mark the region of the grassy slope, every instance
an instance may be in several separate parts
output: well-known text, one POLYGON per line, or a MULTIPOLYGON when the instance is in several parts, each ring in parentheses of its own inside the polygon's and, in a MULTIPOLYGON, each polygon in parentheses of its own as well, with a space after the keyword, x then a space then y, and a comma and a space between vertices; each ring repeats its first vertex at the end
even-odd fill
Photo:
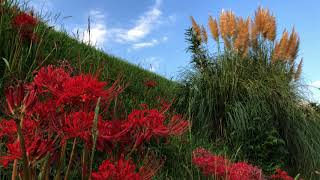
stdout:
POLYGON ((95 72, 100 69, 100 76, 102 80, 113 81, 121 76, 124 84, 129 85, 122 96, 134 98, 136 103, 147 102, 154 102, 154 98, 158 96, 171 99, 171 92, 176 83, 149 71, 143 69, 124 60, 107 54, 75 39, 69 36, 64 32, 58 32, 42 22, 35 30, 39 39, 37 43, 32 44, 29 42, 19 43, 18 37, 17 33, 11 24, 12 17, 15 12, 7 9, 14 4, 8 4, 1 8, 2 15, 0 17, 0 59, 4 58, 8 61, 9 67, 1 60, 0 67, 0 71, 2 79, 1 88, 13 78, 30 80, 33 71, 41 66, 49 64, 57 65, 62 60, 69 62, 76 71, 87 72, 95 72), (159 85, 151 90, 144 86, 145 80, 154 80, 159 85))
MULTIPOLYGON (((55 64, 55 61, 65 59, 75 68, 83 72, 95 71, 100 68, 103 68, 100 75, 103 80, 114 81, 121 76, 123 78, 121 82, 128 86, 122 96, 127 96, 126 100, 135 99, 137 103, 142 102, 152 103, 158 96, 171 99, 171 93, 176 83, 152 72, 145 70, 122 59, 112 56, 78 41, 70 37, 64 33, 51 30, 51 31, 48 35, 47 41, 53 42, 44 49, 52 49, 55 43, 59 43, 58 49, 53 53, 46 63, 49 64, 55 64), (145 80, 152 80, 156 81, 158 85, 151 90, 144 86, 145 80)), ((132 103, 130 102, 125 102, 125 104, 132 103)))

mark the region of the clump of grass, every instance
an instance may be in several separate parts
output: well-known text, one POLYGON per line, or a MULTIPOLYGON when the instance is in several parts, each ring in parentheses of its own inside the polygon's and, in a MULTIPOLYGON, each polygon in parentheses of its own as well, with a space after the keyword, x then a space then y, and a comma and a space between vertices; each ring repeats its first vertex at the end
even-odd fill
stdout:
POLYGON ((178 96, 177 107, 182 111, 187 111, 193 119, 193 126, 192 133, 203 138, 207 138, 214 143, 221 143, 228 146, 229 154, 237 153, 236 159, 248 161, 260 166, 267 172, 273 172, 276 167, 283 167, 288 168, 293 175, 301 173, 306 177, 312 177, 320 164, 320 142, 318 138, 320 130, 319 114, 311 113, 309 108, 302 108, 299 104, 305 100, 301 97, 298 91, 301 81, 299 81, 302 69, 302 61, 296 63, 299 45, 299 38, 294 28, 290 34, 285 30, 278 42, 276 38, 276 25, 275 17, 266 9, 258 8, 252 22, 249 18, 245 19, 236 16, 230 11, 222 11, 218 21, 209 18, 209 28, 218 50, 212 53, 208 49, 207 40, 201 37, 198 30, 200 26, 192 17, 192 28, 186 31, 187 40, 190 45, 188 50, 192 53, 192 63, 194 68, 185 72, 182 84, 178 90, 178 96))

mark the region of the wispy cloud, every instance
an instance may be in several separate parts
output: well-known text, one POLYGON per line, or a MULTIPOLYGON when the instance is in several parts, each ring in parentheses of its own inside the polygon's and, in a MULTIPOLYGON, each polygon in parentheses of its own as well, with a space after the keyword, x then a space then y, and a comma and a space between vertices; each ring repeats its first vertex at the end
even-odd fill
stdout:
POLYGON ((156 39, 152 39, 151 41, 147 41, 136 43, 135 42, 132 46, 132 49, 136 50, 149 47, 152 47, 159 44, 167 41, 168 39, 168 37, 166 36, 162 37, 160 40, 156 39))
POLYGON ((89 13, 89 21, 87 26, 90 26, 86 28, 85 27, 75 28, 74 31, 76 30, 79 31, 82 36, 80 36, 80 40, 88 44, 94 45, 98 47, 102 47, 106 41, 107 39, 107 27, 105 21, 105 14, 98 10, 91 10, 89 13))
POLYGON ((132 49, 139 49, 148 47, 152 47, 158 44, 159 42, 158 40, 154 39, 148 42, 144 42, 136 43, 132 45, 132 49))
MULTIPOLYGON (((162 0, 155 0, 153 5, 149 6, 146 11, 141 13, 142 14, 136 18, 138 19, 128 20, 134 23, 128 27, 112 27, 108 25, 108 23, 105 12, 99 9, 93 9, 85 13, 85 17, 82 24, 70 24, 64 27, 68 32, 78 38, 85 43, 93 45, 99 48, 104 48, 111 44, 123 44, 128 45, 128 51, 141 49, 144 48, 150 48, 165 42, 168 40, 167 35, 159 38, 159 34, 157 37, 151 37, 152 34, 160 25, 174 22, 176 18, 175 15, 164 16, 161 8, 162 0), (90 20, 90 24, 88 24, 87 18, 91 19, 90 20)), ((41 8, 41 4, 47 3, 47 7, 51 6, 51 0, 31 0, 34 2, 32 5, 36 3, 38 5, 37 8, 41 8)))
MULTIPOLYGON (((97 10, 91 10, 88 14, 91 20, 90 25, 90 33, 88 30, 87 25, 83 25, 79 27, 74 28, 73 33, 77 30, 80 34, 80 39, 84 42, 89 43, 98 47, 103 47, 107 42, 111 42, 130 45, 130 50, 135 50, 148 47, 152 47, 162 42, 165 42, 168 38, 163 39, 159 39, 153 38, 150 40, 144 40, 157 26, 162 23, 162 18, 161 20, 162 12, 160 9, 162 0, 156 0, 154 4, 145 12, 134 21, 134 25, 128 28, 116 27, 107 27, 106 16, 101 11, 97 10)), ((172 17, 168 18, 168 21, 171 21, 172 17)))
POLYGON ((142 39, 148 35, 149 35, 153 28, 161 22, 160 18, 162 14, 162 12, 160 9, 161 4, 162 0, 156 0, 155 4, 139 17, 136 21, 133 27, 132 27, 128 29, 122 28, 118 28, 110 29, 110 34, 112 34, 116 36, 116 41, 121 43, 136 42, 142 39))
POLYGON ((142 63, 142 67, 148 70, 153 72, 157 72, 160 68, 162 61, 162 59, 158 57, 148 57, 150 58, 146 58, 142 63))

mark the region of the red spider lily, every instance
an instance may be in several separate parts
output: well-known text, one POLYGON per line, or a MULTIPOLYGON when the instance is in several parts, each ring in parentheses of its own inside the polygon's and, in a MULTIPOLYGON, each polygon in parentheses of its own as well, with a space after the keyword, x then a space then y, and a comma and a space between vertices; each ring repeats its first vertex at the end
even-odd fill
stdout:
POLYGON ((127 126, 125 121, 117 120, 113 120, 111 121, 99 121, 98 124, 98 132, 97 145, 97 149, 101 151, 105 150, 110 151, 115 145, 117 143, 121 142, 121 145, 127 146, 126 145, 130 144, 131 140, 129 136, 128 135, 128 131, 129 133, 131 127, 127 126))
POLYGON ((35 114, 38 119, 41 119, 40 123, 45 126, 48 125, 51 119, 55 119, 57 118, 52 118, 52 116, 57 117, 58 115, 58 113, 62 113, 63 109, 58 109, 58 107, 56 105, 56 101, 53 99, 49 97, 48 97, 46 101, 36 101, 32 109, 30 109, 26 115, 29 116, 35 116, 35 114), (57 111, 57 109, 59 110, 61 111, 57 111))
POLYGON ((174 115, 171 119, 168 124, 169 131, 169 135, 179 136, 185 133, 190 125, 189 121, 184 120, 182 116, 180 115, 174 115))
POLYGON ((87 113, 83 112, 76 112, 72 113, 66 117, 64 122, 61 126, 59 131, 59 129, 56 130, 63 133, 64 139, 76 138, 77 137, 83 139, 88 144, 91 139, 91 132, 94 116, 94 112, 87 113))
POLYGON ((103 162, 99 167, 98 172, 93 172, 92 175, 92 179, 95 180, 104 180, 108 179, 117 180, 140 180, 141 178, 140 174, 136 172, 136 165, 130 160, 126 160, 122 157, 115 163, 112 162, 108 160, 103 161, 103 162))
POLYGON ((26 143, 27 147, 27 154, 29 158, 31 164, 32 164, 45 157, 48 153, 52 153, 54 150, 54 145, 55 141, 50 139, 49 140, 41 138, 37 136, 38 137, 33 137, 33 139, 29 139, 26 143))
POLYGON ((121 93, 123 89, 118 84, 117 80, 112 86, 107 89, 106 88, 107 83, 99 81, 96 76, 89 75, 70 76, 70 72, 66 72, 63 68, 56 68, 52 66, 48 66, 40 69, 40 70, 34 79, 34 83, 31 84, 40 92, 38 93, 49 96, 49 98, 45 98, 48 100, 55 101, 54 109, 59 109, 59 111, 69 111, 67 112, 78 111, 80 107, 84 111, 88 112, 93 111, 97 100, 100 96, 102 99, 101 105, 103 108, 101 109, 107 109, 110 101, 121 93))
POLYGON ((271 179, 276 180, 293 180, 294 178, 290 176, 289 176, 287 172, 282 170, 279 168, 277 168, 276 171, 276 173, 272 175, 271 174, 271 179))
POLYGON ((93 172, 92 175, 92 179, 95 180, 103 180, 107 179, 118 180, 139 180, 143 179, 147 180, 152 178, 159 169, 160 169, 164 162, 161 158, 161 160, 155 160, 155 156, 154 155, 150 155, 143 161, 143 165, 137 172, 137 168, 135 164, 130 160, 125 160, 123 155, 120 157, 118 161, 114 162, 107 160, 103 161, 103 162, 99 167, 97 172, 93 172))
POLYGON ((150 110, 134 110, 130 113, 128 117, 128 121, 133 127, 134 128, 143 132, 147 132, 150 131, 150 135, 166 136, 169 134, 169 130, 164 124, 166 117, 158 111, 154 109, 150 110))
POLYGON ((38 42, 39 40, 39 38, 36 34, 31 31, 29 31, 25 29, 21 29, 19 33, 21 39, 24 40, 28 40, 34 43, 38 42))
POLYGON ((106 82, 101 82, 96 79, 97 78, 90 75, 79 75, 81 76, 76 76, 68 79, 64 82, 63 83, 63 90, 60 94, 56 94, 59 96, 57 103, 60 104, 64 104, 68 102, 73 102, 75 103, 82 102, 86 103, 91 101, 96 102, 96 100, 100 97, 107 97, 109 94, 106 93, 105 89, 104 89, 107 84, 106 82))
POLYGON ((4 119, 0 121, 0 140, 5 136, 9 138, 9 140, 7 141, 12 142, 15 138, 15 136, 17 132, 17 129, 16 124, 14 120, 6 120, 4 119))
POLYGON ((23 135, 25 138, 26 139, 31 139, 40 134, 40 132, 42 133, 45 131, 39 131, 38 133, 39 128, 38 127, 39 123, 40 122, 36 121, 26 118, 27 119, 23 119, 23 123, 22 128, 23 135))
POLYGON ((17 159, 20 159, 22 155, 22 153, 20 147, 20 142, 16 141, 16 142, 5 145, 7 146, 7 152, 6 156, 0 156, 0 163, 3 167, 7 167, 9 163, 17 159))
POLYGON ((151 137, 154 136, 162 136, 166 137, 169 133, 169 129, 164 125, 165 120, 166 120, 164 115, 160 114, 157 110, 153 109, 155 110, 135 110, 130 113, 128 117, 128 124, 133 127, 132 128, 131 134, 135 137, 135 147, 138 147, 142 142, 146 141, 146 142, 150 141, 151 137))
POLYGON ((26 95, 24 84, 19 84, 15 87, 10 87, 5 90, 5 93, 7 105, 6 107, 8 115, 16 115, 17 112, 22 113, 26 113, 26 112, 35 101, 36 97, 36 92, 33 90, 28 91, 28 92, 26 95))
POLYGON ((155 109, 145 109, 141 110, 134 110, 129 114, 128 119, 128 123, 132 128, 131 132, 136 139, 135 143, 135 147, 139 146, 143 142, 149 142, 152 136, 159 137, 167 137, 171 135, 180 135, 184 133, 188 129, 189 123, 178 116, 173 116, 171 120, 168 124, 165 124, 167 117, 162 113, 155 109))
POLYGON ((157 82, 153 80, 148 80, 144 82, 144 86, 148 87, 149 88, 153 88, 157 86, 157 82))
MULTIPOLYGON (((42 159, 49 152, 53 150, 53 147, 54 141, 44 140, 39 137, 34 137, 34 139, 27 140, 26 143, 28 159, 29 159, 30 163, 37 162, 35 161, 42 159)), ((7 145, 7 152, 5 156, 0 156, 0 163, 3 167, 7 167, 9 163, 15 160, 18 160, 22 158, 22 152, 20 147, 20 143, 21 142, 17 141, 16 142, 8 144, 7 145)))
POLYGON ((34 79, 32 85, 34 85, 39 93, 48 92, 58 92, 63 90, 63 83, 69 79, 70 77, 70 73, 65 71, 63 68, 55 67, 51 65, 50 65, 46 67, 42 67, 37 74, 34 79))
MULTIPOLYGON (((6 93, 7 110, 9 115, 14 115, 14 120, 4 120, 0 121, 0 139, 6 139, 6 151, 0 158, 0 164, 6 166, 11 162, 15 160, 19 160, 17 166, 28 167, 23 169, 30 170, 31 174, 39 171, 36 165, 40 160, 49 155, 49 165, 54 164, 51 168, 59 167, 61 161, 62 154, 70 155, 68 170, 77 155, 69 152, 64 152, 65 142, 69 139, 80 139, 88 146, 93 148, 92 130, 95 113, 96 100, 101 97, 102 101, 99 107, 104 110, 98 114, 97 140, 95 148, 100 151, 107 151, 119 158, 115 160, 107 160, 102 163, 98 171, 92 174, 92 179, 151 179, 164 162, 162 160, 158 161, 154 158, 149 158, 139 170, 131 160, 125 160, 120 154, 129 155, 136 150, 139 157, 144 155, 142 144, 147 143, 152 138, 157 138, 183 134, 189 128, 189 123, 178 115, 169 118, 167 114, 170 105, 166 104, 161 110, 149 109, 147 105, 143 105, 141 110, 135 110, 124 120, 102 120, 103 117, 113 117, 109 114, 103 116, 105 112, 109 112, 109 106, 112 99, 116 98, 123 89, 117 81, 107 89, 107 83, 98 80, 97 76, 81 74, 77 76, 72 76, 70 71, 61 68, 52 66, 48 66, 40 69, 35 77, 33 82, 27 85, 20 85, 16 87, 7 88, 6 93), (15 117, 19 117, 20 122, 16 121, 15 117)), ((82 155, 83 164, 82 168, 90 168, 85 164, 86 155, 82 155)), ((80 152, 71 150, 78 154, 80 152)), ((76 149, 75 145, 72 149, 76 149)), ((95 150, 92 150, 93 155, 95 150)))
POLYGON ((206 176, 210 175, 218 177, 224 177, 226 176, 228 171, 228 167, 230 164, 229 160, 228 160, 221 156, 217 156, 212 154, 208 151, 202 148, 199 148, 193 151, 193 156, 192 160, 194 164, 200 168, 204 175, 206 175, 206 176))
POLYGON ((262 170, 258 168, 248 164, 244 162, 239 162, 234 164, 233 164, 228 168, 228 172, 227 179, 232 180, 261 180, 265 179, 263 177, 262 170))
POLYGON ((201 148, 197 148, 197 149, 193 151, 193 158, 192 160, 195 165, 199 167, 204 174, 205 175, 209 176, 209 175, 217 177, 221 179, 236 180, 264 180, 264 176, 262 172, 262 170, 257 167, 251 165, 244 162, 240 162, 232 164, 230 161, 221 156, 217 156, 212 154, 208 151, 205 149, 201 148))
POLYGON ((37 22, 36 18, 26 13, 22 12, 21 13, 14 17, 13 21, 13 25, 19 27, 28 26, 32 26, 32 27, 36 26, 38 22, 37 22))
POLYGON ((37 19, 31 15, 30 15, 23 12, 14 17, 14 18, 12 22, 12 25, 18 29, 19 31, 20 38, 23 40, 29 40, 33 42, 37 42, 38 38, 37 38, 36 34, 33 33, 35 27, 38 23, 37 19))
MULTIPOLYGON (((0 139, 5 136, 6 137, 8 138, 8 142, 12 143, 13 141, 17 139, 17 126, 15 121, 13 120, 8 120, 2 119, 4 120, 0 121, 0 139)), ((31 139, 34 135, 33 133, 36 131, 38 123, 32 120, 28 119, 24 119, 23 122, 23 127, 22 132, 23 130, 23 135, 27 137, 31 137, 31 139)))

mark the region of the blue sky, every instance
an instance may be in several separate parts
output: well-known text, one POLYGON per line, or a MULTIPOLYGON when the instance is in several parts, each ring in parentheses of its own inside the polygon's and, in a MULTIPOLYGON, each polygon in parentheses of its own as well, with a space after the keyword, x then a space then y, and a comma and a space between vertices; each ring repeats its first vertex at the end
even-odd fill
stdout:
MULTIPOLYGON (((273 0, 200 0, 128 0, 28 0, 29 4, 42 13, 60 14, 59 20, 54 23, 58 28, 67 30, 70 34, 78 32, 79 30, 81 39, 88 42, 88 33, 85 32, 89 15, 91 20, 91 42, 106 52, 125 59, 140 66, 170 78, 177 78, 180 71, 187 66, 190 58, 186 51, 187 44, 184 39, 184 30, 190 26, 189 17, 191 15, 201 24, 207 25, 208 14, 217 17, 222 9, 230 10, 234 11, 237 15, 245 17, 254 15, 254 12, 259 5, 269 8, 277 18, 278 32, 281 33, 285 28, 290 29, 294 26, 300 36, 301 42, 299 55, 304 58, 303 78, 306 83, 318 87, 320 87, 320 6, 320 1, 316 0, 300 1, 302 0, 283 0, 279 1, 273 0)), ((313 88, 311 88, 313 92, 318 92, 313 88)), ((26 0, 20 0, 21 3, 26 0)))

